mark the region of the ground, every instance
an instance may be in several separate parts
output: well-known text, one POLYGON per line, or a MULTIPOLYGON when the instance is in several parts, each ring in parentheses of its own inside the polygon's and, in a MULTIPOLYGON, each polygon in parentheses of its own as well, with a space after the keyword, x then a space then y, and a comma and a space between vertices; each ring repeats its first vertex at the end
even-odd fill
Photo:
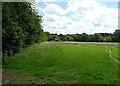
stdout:
MULTIPOLYGON (((1 84, 49 84, 47 83, 51 84, 55 84, 57 83, 48 79, 45 79, 33 76, 28 76, 16 74, 12 71, 4 69, 2 70, 3 74, 2 77, 3 75, 2 81, 3 83, 1 84)), ((64 84, 64 82, 62 81, 58 81, 57 84, 64 84)))
POLYGON ((24 49, 19 53, 7 60, 7 62, 3 67, 3 83, 26 83, 31 84, 29 83, 38 84, 45 84, 43 83, 51 84, 49 83, 58 84, 117 84, 118 82, 118 58, 115 56, 118 56, 118 44, 116 43, 87 43, 81 42, 83 43, 73 42, 47 42, 45 43, 35 44, 29 47, 24 49), (14 76, 11 79, 10 76, 14 76), (108 51, 111 50, 111 53, 108 51), (17 77, 22 76, 19 78, 17 77))

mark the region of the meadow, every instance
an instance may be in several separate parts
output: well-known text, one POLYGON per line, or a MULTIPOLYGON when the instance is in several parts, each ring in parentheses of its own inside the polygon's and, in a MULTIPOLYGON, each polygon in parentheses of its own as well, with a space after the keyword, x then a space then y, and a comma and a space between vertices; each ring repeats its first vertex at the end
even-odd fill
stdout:
MULTIPOLYGON (((19 53, 13 56, 9 59, 7 59, 7 62, 4 66, 3 64, 3 69, 5 69, 14 72, 15 74, 27 76, 32 76, 39 77, 39 78, 52 81, 57 84, 63 83, 66 84, 117 84, 118 82, 118 66, 119 62, 118 50, 118 44, 116 43, 78 43, 60 42, 47 42, 43 43, 35 44, 29 47, 24 49, 19 53)), ((35 81, 34 83, 38 84, 42 84, 39 81, 35 81)), ((49 82, 44 82, 43 84, 49 84, 49 82)))

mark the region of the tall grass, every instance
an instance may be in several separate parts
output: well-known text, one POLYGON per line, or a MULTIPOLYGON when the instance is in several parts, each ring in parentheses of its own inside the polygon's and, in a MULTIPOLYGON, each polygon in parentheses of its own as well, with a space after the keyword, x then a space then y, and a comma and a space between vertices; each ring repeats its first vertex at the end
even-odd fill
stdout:
POLYGON ((105 47, 112 49, 113 53, 118 54, 117 45, 118 44, 105 44, 85 43, 56 43, 52 42, 54 43, 46 43, 36 44, 24 49, 18 54, 17 54, 11 58, 13 59, 8 59, 7 64, 3 65, 3 68, 11 70, 17 73, 18 74, 33 76, 36 76, 41 78, 48 79, 52 80, 57 81, 61 80, 67 82, 65 83, 74 84, 117 84, 118 82, 118 63, 113 60, 109 58, 109 54, 105 49, 105 47))

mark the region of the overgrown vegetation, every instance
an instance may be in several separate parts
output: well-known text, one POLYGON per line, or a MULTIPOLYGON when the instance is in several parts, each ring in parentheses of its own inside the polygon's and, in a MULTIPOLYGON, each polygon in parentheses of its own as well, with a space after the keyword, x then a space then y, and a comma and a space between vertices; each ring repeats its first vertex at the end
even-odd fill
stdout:
POLYGON ((63 41, 73 41, 88 42, 120 42, 120 30, 118 29, 119 30, 114 30, 116 31, 112 34, 113 33, 100 33, 88 34, 84 33, 80 34, 69 34, 63 35, 65 34, 59 34, 59 36, 56 32, 56 34, 52 34, 48 32, 46 32, 46 33, 48 37, 48 41, 56 41, 54 40, 63 41))
MULTIPOLYGON (((110 43, 105 44, 99 43, 59 43, 49 43, 45 42, 47 43, 36 44, 24 49, 18 54, 15 54, 17 55, 10 57, 13 59, 8 59, 6 64, 2 67, 4 68, 12 71, 18 74, 25 76, 34 76, 40 78, 49 80, 58 83, 58 81, 65 82, 63 83, 70 84, 117 84, 118 82, 118 63, 109 57, 109 53, 106 51, 106 47, 109 49, 111 49, 113 54, 118 55, 118 47, 117 43, 109 44, 110 43)), ((112 58, 118 59, 117 57, 112 56, 112 58)), ((37 80, 36 83, 38 83, 37 80)))
MULTIPOLYGON (((93 42, 120 42, 120 30, 116 30, 113 34, 105 33, 97 33, 89 35, 85 33, 81 34, 69 34, 65 35, 61 34, 60 35, 56 34, 51 34, 48 32, 44 32, 41 25, 42 21, 42 16, 39 16, 36 10, 33 6, 34 3, 22 2, 3 2, 2 5, 2 44, 3 59, 2 57, 3 65, 3 69, 10 71, 12 71, 17 74, 12 74, 10 77, 13 75, 15 77, 12 77, 12 82, 10 81, 6 83, 17 83, 22 82, 24 85, 24 81, 23 83, 25 76, 27 79, 26 78, 25 80, 33 80, 35 84, 39 82, 39 80, 48 80, 44 84, 48 83, 48 84, 52 83, 83 84, 117 84, 118 82, 118 74, 117 76, 118 70, 118 63, 110 58, 109 54, 106 50, 106 48, 111 50, 114 54, 113 58, 117 60, 116 55, 118 54, 118 45, 116 44, 109 44, 81 43, 66 43, 62 42, 56 43, 53 42, 49 43, 50 42, 43 43, 43 41, 56 41, 72 41, 93 42), (18 77, 21 76, 21 79, 16 79, 16 77, 18 77), (34 78, 36 79, 29 79, 30 77, 34 78)), ((33 83, 29 81, 25 81, 26 84, 33 83)), ((44 83, 44 82, 41 81, 41 83, 44 83)), ((8 75, 8 79, 10 79, 9 77, 8 75)))
POLYGON ((37 11, 35 10, 37 9, 33 9, 32 5, 35 3, 25 2, 3 2, 2 5, 2 38, 3 46, 2 44, 3 58, 3 63, 4 61, 4 57, 14 55, 14 54, 19 52, 22 48, 26 47, 34 43, 36 43, 41 42, 46 40, 46 37, 41 25, 42 21, 41 19, 42 17, 38 15, 37 11))

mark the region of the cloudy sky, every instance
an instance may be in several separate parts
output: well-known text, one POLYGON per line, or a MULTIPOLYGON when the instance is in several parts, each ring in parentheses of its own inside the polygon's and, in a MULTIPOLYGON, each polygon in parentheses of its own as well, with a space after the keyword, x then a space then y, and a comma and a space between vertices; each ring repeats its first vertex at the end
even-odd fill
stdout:
POLYGON ((43 17, 43 23, 42 23, 44 31, 47 31, 52 33, 56 33, 61 34, 59 33, 66 34, 70 34, 81 33, 86 32, 84 33, 90 34, 102 32, 104 33, 105 32, 110 33, 114 32, 114 30, 118 28, 118 2, 114 0, 114 2, 109 0, 109 2, 103 0, 102 2, 98 2, 99 0, 64 0, 50 0, 42 1, 36 0, 38 11, 39 15, 42 15, 43 17))

